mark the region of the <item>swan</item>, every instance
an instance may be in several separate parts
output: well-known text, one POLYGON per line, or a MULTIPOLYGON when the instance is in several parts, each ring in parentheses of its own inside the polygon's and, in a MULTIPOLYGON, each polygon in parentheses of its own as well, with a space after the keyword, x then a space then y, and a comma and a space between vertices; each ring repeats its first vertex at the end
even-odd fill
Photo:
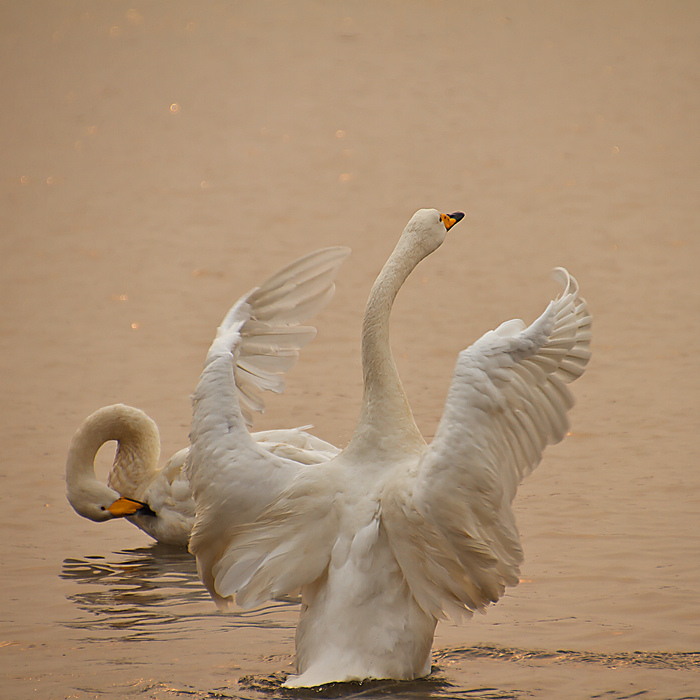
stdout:
MULTIPOLYGON (((157 541, 187 547, 195 515, 195 507, 189 483, 183 471, 189 448, 183 449, 174 454, 162 469, 158 469, 160 438, 156 423, 140 409, 121 404, 100 408, 88 417, 74 435, 69 448, 65 469, 68 501, 79 515, 97 522, 124 517, 157 541), (96 478, 94 463, 97 451, 107 441, 117 441, 114 462, 105 485, 96 478)), ((253 424, 253 413, 265 410, 258 391, 265 389, 280 392, 284 389, 284 374, 295 363, 300 348, 312 340, 316 333, 315 328, 299 326, 299 321, 312 317, 329 301, 334 291, 334 280, 341 264, 350 251, 342 246, 318 250, 287 266, 247 295, 257 294, 256 321, 249 325, 247 336, 240 346, 235 372, 235 395, 249 428, 253 424)), ((278 455, 297 464, 311 465, 326 461, 339 453, 339 448, 310 434, 303 427, 254 432, 249 436, 267 454, 278 455)))
MULTIPOLYGON (((161 470, 157 468, 160 451, 160 438, 156 423, 140 409, 121 404, 102 407, 87 417, 73 437, 66 462, 67 496, 70 504, 79 515, 96 522, 124 517, 157 541, 176 546, 187 547, 195 515, 195 508, 189 483, 182 470, 190 448, 184 448, 175 453, 161 470), (97 452, 108 441, 117 441, 115 457, 106 485, 96 479, 94 463, 97 452)), ((313 464, 328 460, 339 452, 338 448, 298 428, 252 432, 252 438, 273 454, 281 454, 302 464, 313 464)))
POLYGON ((393 359, 389 339, 389 318, 394 299, 412 269, 444 242, 447 232, 464 217, 423 208, 412 217, 370 291, 362 328, 363 397, 358 423, 349 444, 339 455, 321 465, 299 466, 265 453, 246 435, 244 418, 231 397, 234 389, 233 365, 251 318, 245 300, 231 310, 218 330, 194 396, 190 451, 186 466, 195 499, 196 518, 190 543, 202 579, 216 603, 223 608, 232 600, 245 609, 300 589, 302 602, 295 640, 297 673, 285 680, 286 687, 311 687, 329 683, 370 679, 413 679, 430 674, 432 644, 437 621, 448 618, 460 620, 498 600, 508 586, 517 585, 523 553, 511 506, 519 483, 540 461, 545 446, 562 440, 568 430, 567 413, 574 403, 567 384, 582 375, 590 357, 591 317, 574 278, 561 267, 553 273, 565 289, 529 327, 518 319, 504 323, 458 354, 441 421, 431 444, 426 443, 416 425, 393 359))

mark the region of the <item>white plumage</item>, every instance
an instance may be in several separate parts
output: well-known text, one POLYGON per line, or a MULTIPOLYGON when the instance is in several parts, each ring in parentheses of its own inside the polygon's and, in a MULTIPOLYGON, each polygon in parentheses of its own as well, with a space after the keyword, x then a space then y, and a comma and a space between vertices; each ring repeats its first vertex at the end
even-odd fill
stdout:
POLYGON ((301 590, 302 605, 296 639, 298 675, 288 678, 287 686, 313 686, 330 682, 376 678, 411 679, 430 673, 430 650, 437 621, 447 616, 458 618, 499 599, 507 586, 517 584, 522 551, 511 507, 519 482, 538 464, 545 446, 563 439, 567 429, 566 412, 574 403, 566 384, 581 376, 590 356, 591 319, 574 279, 560 267, 555 274, 565 289, 532 325, 510 320, 459 354, 441 421, 432 443, 427 446, 416 426, 390 351, 388 318, 397 292, 415 266, 442 243, 448 229, 463 217, 427 209, 415 213, 371 290, 362 330, 363 402, 357 429, 345 450, 325 464, 303 467, 264 453, 247 435, 244 414, 236 408, 234 370, 249 324, 258 327, 254 299, 243 300, 227 315, 212 346, 195 395, 188 471, 195 495, 197 518, 190 545, 205 584, 220 605, 234 598, 243 608, 258 605, 267 599, 301 590))
MULTIPOLYGON (((124 517, 159 542, 187 547, 195 516, 195 507, 189 482, 182 471, 190 448, 178 451, 162 469, 158 468, 160 449, 159 431, 154 421, 139 409, 119 404, 104 407, 89 416, 73 437, 66 462, 67 498, 76 512, 86 518, 99 522, 124 517), (106 486, 96 478, 94 463, 99 448, 107 441, 117 441, 117 450, 106 486)), ((349 253, 349 249, 336 247, 317 251, 280 271, 260 288, 253 290, 237 303, 251 304, 258 310, 258 320, 248 323, 239 343, 237 361, 233 370, 234 383, 230 387, 231 399, 244 415, 246 426, 252 426, 253 413, 264 410, 260 390, 280 392, 284 389, 284 374, 296 361, 300 349, 314 338, 316 332, 314 327, 301 327, 289 318, 295 314, 310 318, 328 302, 334 291, 334 280, 341 263, 349 253), (313 284, 300 284, 299 279, 304 273, 313 277, 313 284), (275 317, 275 323, 265 323, 266 314, 275 317)), ((271 430, 249 434, 246 427, 246 441, 256 445, 260 455, 277 456, 292 464, 312 465, 324 462, 338 454, 339 449, 299 428, 271 430)))
MULTIPOLYGON (((66 462, 67 498, 76 512, 85 518, 98 522, 124 517, 158 542, 187 547, 195 517, 195 507, 189 482, 183 470, 189 447, 176 452, 162 468, 158 468, 160 449, 159 431, 154 421, 140 409, 122 404, 115 404, 97 410, 87 418, 73 437, 66 462), (117 441, 116 455, 105 485, 96 478, 94 464, 97 450, 108 441, 117 441)), ((318 464, 335 456, 341 450, 299 428, 262 431, 251 434, 252 439, 270 452, 304 464, 318 464)))

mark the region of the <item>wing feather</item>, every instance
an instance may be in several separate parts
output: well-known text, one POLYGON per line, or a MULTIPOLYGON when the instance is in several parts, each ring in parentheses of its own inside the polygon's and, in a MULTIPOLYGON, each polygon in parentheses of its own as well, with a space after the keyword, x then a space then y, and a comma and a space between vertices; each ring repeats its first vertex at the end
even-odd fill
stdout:
POLYGON ((511 504, 521 480, 538 465, 545 447, 562 439, 568 431, 567 412, 575 403, 567 385, 583 374, 590 356, 591 318, 584 300, 579 295, 576 280, 560 267, 554 276, 566 288, 528 328, 520 320, 510 321, 489 332, 459 355, 440 425, 430 446, 423 452, 414 480, 396 492, 384 508, 383 517, 395 554, 419 604, 436 617, 457 616, 481 608, 500 597, 507 585, 517 585, 522 552, 511 504))
POLYGON ((341 265, 351 250, 345 247, 331 247, 316 251, 295 261, 267 280, 261 287, 254 289, 238 301, 227 315, 217 334, 226 338, 225 346, 234 356, 236 364, 234 374, 239 393, 245 395, 243 415, 248 427, 252 426, 254 413, 264 412, 264 401, 260 393, 267 390, 280 393, 285 389, 284 375, 297 361, 300 350, 316 336, 315 327, 299 325, 323 309, 335 292, 334 281, 341 265))
POLYGON ((254 607, 269 599, 292 593, 321 576, 329 563, 333 546, 338 534, 338 518, 334 504, 336 493, 333 483, 323 472, 324 467, 314 466, 309 469, 301 468, 288 488, 255 521, 244 524, 230 531, 226 548, 213 567, 215 594, 220 599, 229 599, 234 596, 238 605, 244 608, 254 607))
POLYGON ((240 410, 247 426, 252 427, 254 414, 264 412, 263 391, 283 392, 285 385, 284 376, 297 361, 300 350, 316 336, 315 327, 300 325, 323 308, 333 295, 335 289, 334 280, 344 259, 349 255, 351 249, 344 247, 330 247, 313 252, 292 263, 271 277, 262 285, 240 298, 224 317, 207 357, 207 365, 217 357, 232 354, 235 360, 234 375, 240 410))
POLYGON ((341 264, 350 252, 348 248, 334 247, 317 251, 298 260, 271 277, 260 287, 243 296, 227 313, 208 352, 204 369, 193 397, 193 413, 190 436, 191 446, 186 469, 195 500, 197 514, 190 541, 190 551, 195 554, 201 578, 218 604, 224 603, 216 588, 216 581, 230 561, 226 554, 231 533, 256 519, 289 486, 300 466, 297 456, 306 463, 321 462, 333 456, 333 450, 320 449, 316 459, 310 452, 317 449, 316 444, 282 447, 273 451, 254 440, 248 431, 254 413, 265 410, 261 391, 283 391, 284 375, 297 361, 300 349, 315 336, 315 328, 301 324, 324 306, 334 292, 334 280, 341 264))

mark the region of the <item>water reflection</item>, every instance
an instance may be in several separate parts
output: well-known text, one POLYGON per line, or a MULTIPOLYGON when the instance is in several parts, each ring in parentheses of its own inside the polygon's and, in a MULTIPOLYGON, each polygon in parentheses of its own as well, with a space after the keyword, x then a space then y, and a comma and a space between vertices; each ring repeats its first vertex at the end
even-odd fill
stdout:
POLYGON ((288 700, 295 699, 304 700, 309 699, 328 700, 361 698, 365 700, 424 700, 428 698, 439 700, 521 700, 523 694, 487 688, 461 689, 442 679, 427 679, 416 681, 367 681, 363 683, 341 683, 306 689, 285 689, 281 685, 285 678, 284 674, 274 674, 266 677, 243 678, 232 688, 218 688, 208 691, 187 687, 180 687, 164 683, 149 683, 139 686, 139 692, 147 697, 198 700, 206 700, 214 698, 221 700, 263 700, 267 699, 288 700))
POLYGON ((238 682, 244 694, 235 696, 241 698, 258 698, 262 695, 283 698, 318 698, 322 700, 362 698, 368 700, 383 698, 390 700, 418 700, 426 698, 437 698, 441 700, 514 700, 520 696, 507 691, 502 691, 495 688, 476 688, 470 689, 458 688, 444 678, 434 674, 430 678, 411 681, 393 681, 389 680, 367 681, 355 683, 337 683, 315 688, 307 688, 286 689, 281 687, 287 674, 273 674, 263 677, 243 676, 238 682))
POLYGON ((82 559, 65 558, 59 577, 76 583, 76 591, 66 596, 84 615, 63 623, 68 627, 94 632, 109 630, 113 640, 115 630, 122 633, 119 638, 125 640, 143 640, 171 638, 192 633, 192 621, 202 621, 217 616, 226 627, 258 627, 273 628, 288 627, 274 614, 295 604, 295 600, 281 600, 253 610, 236 611, 220 616, 199 579, 194 558, 183 550, 156 543, 150 546, 116 552, 109 558, 87 555, 82 559))

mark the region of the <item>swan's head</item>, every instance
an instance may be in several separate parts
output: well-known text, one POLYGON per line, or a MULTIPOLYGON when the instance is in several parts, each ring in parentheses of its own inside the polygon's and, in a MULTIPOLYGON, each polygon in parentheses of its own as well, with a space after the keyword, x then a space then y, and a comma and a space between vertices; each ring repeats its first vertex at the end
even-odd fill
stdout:
POLYGON ((116 518, 124 517, 138 513, 153 514, 148 505, 139 501, 121 496, 119 493, 97 481, 89 482, 76 487, 69 487, 67 495, 68 500, 73 508, 79 515, 96 522, 102 522, 116 518))
POLYGON ((451 214, 444 214, 435 209, 421 209, 415 213, 405 228, 404 233, 410 240, 412 245, 419 249, 425 256, 436 250, 444 241, 448 230, 464 217, 463 212, 455 212, 451 214))

